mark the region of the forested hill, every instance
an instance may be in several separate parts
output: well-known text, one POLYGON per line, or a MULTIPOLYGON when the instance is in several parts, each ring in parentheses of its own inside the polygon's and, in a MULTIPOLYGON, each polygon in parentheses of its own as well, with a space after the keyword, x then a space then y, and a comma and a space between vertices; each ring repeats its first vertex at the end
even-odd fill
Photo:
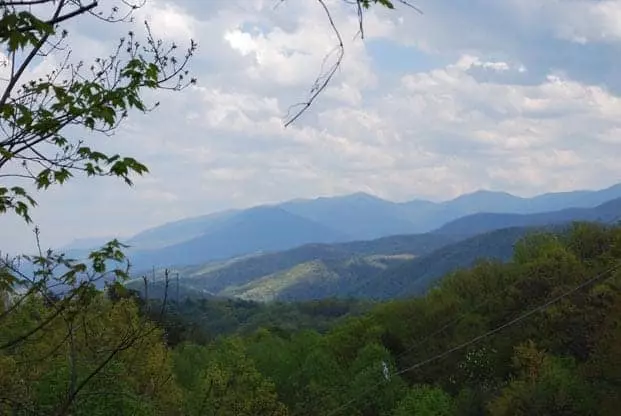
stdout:
POLYGON ((14 399, 8 409, 27 409, 13 414, 45 414, 62 407, 66 396, 58 393, 70 385, 72 370, 86 383, 71 403, 76 415, 128 413, 150 415, 323 415, 338 416, 361 415, 489 415, 493 416, 528 415, 616 416, 620 407, 621 341, 621 228, 578 223, 562 234, 540 233, 519 241, 509 262, 483 262, 444 277, 433 291, 425 296, 382 302, 367 312, 352 303, 329 302, 270 307, 226 301, 168 301, 166 308, 156 302, 140 303, 120 285, 112 285, 105 293, 88 291, 89 305, 81 309, 78 330, 67 332, 67 323, 57 310, 63 301, 33 296, 3 317, 0 336, 0 396, 14 399), (24 342, 15 341, 39 327, 45 332, 24 342), (246 330, 232 330, 238 323, 246 323, 246 330))
MULTIPOLYGON (((297 290, 298 296, 288 296, 281 292, 288 287, 306 283, 308 279, 320 278, 337 269, 340 274, 356 271, 357 275, 351 277, 356 279, 364 273, 375 273, 384 268, 389 264, 402 262, 414 256, 423 256, 452 243, 458 239, 445 235, 430 235, 424 234, 387 237, 375 240, 332 244, 309 244, 285 251, 240 257, 220 262, 214 262, 194 267, 186 267, 172 270, 181 275, 181 286, 189 290, 185 294, 191 297, 199 297, 210 294, 224 296, 239 296, 257 300, 265 300, 270 296, 277 298, 285 297, 290 300, 313 299, 318 298, 316 288, 310 287, 308 291, 297 290), (290 276, 288 283, 275 288, 266 289, 282 274, 290 276), (243 296, 251 287, 256 289, 254 295, 243 296), (320 268, 304 267, 313 264, 320 268), (264 291, 262 284, 258 281, 267 283, 264 291)), ((322 297, 333 297, 350 289, 341 283, 341 291, 328 284, 322 297)), ((142 286, 141 279, 130 283, 131 287, 138 289, 142 286)), ((156 277, 161 280, 163 276, 160 269, 156 277)), ((315 287, 321 282, 315 280, 315 287)))
MULTIPOLYGON (((224 338, 209 347, 182 343, 176 347, 175 365, 192 376, 183 385, 191 397, 215 381, 207 369, 216 366, 230 377, 240 377, 240 371, 255 375, 257 381, 245 385, 247 407, 257 410, 268 404, 251 398, 267 387, 262 380, 272 381, 270 406, 282 405, 290 415, 402 415, 423 414, 447 416, 452 415, 617 415, 621 400, 618 385, 621 357, 621 229, 580 223, 564 234, 537 234, 519 242, 509 263, 484 262, 471 269, 463 269, 443 279, 436 290, 424 297, 382 303, 364 316, 352 317, 322 335, 314 331, 293 332, 277 329, 263 330, 242 338, 224 338), (244 371, 238 363, 245 362, 244 371)), ((189 412, 193 405, 186 401, 185 405, 189 412)), ((234 394, 223 392, 222 399, 234 394)))
POLYGON ((516 243, 527 235, 540 232, 538 228, 524 227, 513 227, 489 232, 443 247, 425 256, 420 257, 391 266, 356 287, 355 293, 366 298, 379 299, 399 298, 423 294, 431 287, 438 283, 438 279, 456 270, 472 266, 477 262, 487 260, 506 261, 511 258, 516 243))
MULTIPOLYGON (((445 275, 457 269, 472 266, 478 261, 487 259, 505 261, 511 257, 515 243, 528 234, 538 233, 544 230, 561 230, 569 224, 559 224, 543 227, 516 227, 498 230, 464 239, 440 234, 431 234, 390 237, 372 241, 327 245, 307 245, 286 251, 246 257, 195 267, 173 269, 170 273, 180 276, 181 296, 195 298, 216 296, 261 301, 279 300, 294 301, 333 298, 390 299, 424 294, 445 275)), ((161 281, 162 277, 161 270, 155 278, 161 282, 153 286, 152 297, 156 291, 163 294, 161 281)), ((142 290, 142 281, 138 278, 127 285, 132 288, 142 290)))
POLYGON ((569 208, 557 211, 532 214, 481 213, 466 216, 448 223, 434 232, 439 234, 467 236, 471 236, 503 228, 513 227, 540 226, 552 224, 561 224, 576 221, 590 221, 610 224, 621 220, 621 197, 591 208, 569 208))

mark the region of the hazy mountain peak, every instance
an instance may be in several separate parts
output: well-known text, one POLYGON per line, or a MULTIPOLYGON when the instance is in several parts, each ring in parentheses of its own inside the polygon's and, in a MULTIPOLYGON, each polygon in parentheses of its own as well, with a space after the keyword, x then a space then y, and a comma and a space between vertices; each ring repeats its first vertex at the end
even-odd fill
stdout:
POLYGON ((363 191, 359 191, 348 195, 343 196, 343 198, 355 199, 368 200, 382 200, 383 202, 383 199, 377 196, 363 191))
POLYGON ((286 215, 288 212, 277 205, 259 205, 247 209, 241 212, 242 215, 264 215, 274 213, 283 213, 286 215))
POLYGON ((273 206, 277 206, 286 207, 294 205, 323 205, 327 204, 331 205, 345 201, 376 201, 390 203, 390 202, 372 194, 362 191, 354 192, 354 193, 331 196, 320 196, 313 198, 299 198, 272 205, 273 206))
POLYGON ((485 189, 481 189, 472 192, 461 195, 452 199, 446 202, 452 202, 473 199, 491 198, 500 199, 500 198, 507 199, 524 199, 514 195, 507 192, 501 191, 496 191, 485 189))
POLYGON ((621 184, 602 190, 555 193, 529 198, 518 197, 506 192, 483 189, 441 203, 419 200, 402 203, 387 201, 366 192, 357 192, 347 195, 294 200, 278 204, 255 206, 251 208, 208 215, 175 222, 143 232, 128 241, 138 250, 160 250, 155 257, 150 256, 144 260, 171 263, 200 262, 212 259, 252 253, 262 250, 287 249, 299 244, 355 240, 366 240, 393 235, 423 233, 437 229, 450 222, 467 215, 479 213, 529 214, 555 211, 567 208, 591 208, 621 196, 621 184))

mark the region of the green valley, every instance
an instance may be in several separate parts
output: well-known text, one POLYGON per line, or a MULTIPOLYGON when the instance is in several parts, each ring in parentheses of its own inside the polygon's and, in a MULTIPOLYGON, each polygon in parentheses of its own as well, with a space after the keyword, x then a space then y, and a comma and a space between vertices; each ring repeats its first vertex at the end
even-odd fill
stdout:
MULTIPOLYGON (((79 363, 79 379, 92 381, 72 399, 72 414, 108 414, 115 411, 170 415, 228 414, 245 415, 273 414, 286 415, 404 415, 408 414, 459 415, 514 415, 517 409, 528 414, 615 415, 621 402, 618 392, 619 330, 621 295, 621 228, 578 222, 555 231, 526 232, 515 243, 512 255, 502 261, 482 261, 444 276, 433 290, 422 296, 375 302, 348 300, 258 303, 244 300, 174 298, 174 286, 170 287, 170 299, 144 299, 120 285, 109 285, 105 292, 91 293, 89 307, 80 314, 89 326, 77 326, 70 343, 61 342, 67 321, 55 314, 64 303, 63 299, 52 305, 32 296, 16 313, 4 314, 0 345, 0 384, 4 397, 19 398, 19 404, 0 405, 0 409, 18 409, 16 414, 45 413, 62 407, 64 398, 56 392, 71 382, 72 363, 79 363), (44 336, 16 342, 20 335, 46 323, 44 336), (126 319, 131 319, 136 343, 124 344, 126 319), (111 360, 105 371, 94 371, 101 360, 111 360), (106 400, 98 399, 105 390, 106 400)), ((297 273, 327 274, 324 266, 312 262, 297 273)), ((503 230, 505 239, 511 240, 517 235, 503 230)), ((287 273, 274 279, 287 283, 287 273)), ((471 246, 485 247, 484 243, 470 241, 471 246)))

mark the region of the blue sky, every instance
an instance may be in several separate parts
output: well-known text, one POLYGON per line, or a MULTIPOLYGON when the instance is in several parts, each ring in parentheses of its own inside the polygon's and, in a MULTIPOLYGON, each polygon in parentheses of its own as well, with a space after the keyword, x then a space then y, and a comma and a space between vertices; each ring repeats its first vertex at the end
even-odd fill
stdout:
MULTIPOLYGON (((419 198, 446 199, 479 189, 501 190, 526 196, 544 192, 605 187, 621 181, 621 53, 621 0, 503 0, 416 0, 422 15, 402 6, 394 11, 374 9, 365 16, 365 41, 355 37, 357 29, 355 9, 342 0, 326 1, 345 41, 346 53, 342 68, 314 107, 294 125, 284 130, 282 122, 289 106, 304 99, 326 53, 336 44, 323 10, 317 1, 287 0, 274 9, 275 0, 150 0, 138 13, 136 23, 148 17, 157 36, 183 45, 192 36, 200 45, 191 69, 199 80, 197 87, 178 94, 160 93, 161 109, 147 116, 135 115, 111 138, 87 137, 107 149, 133 156, 146 163, 152 172, 131 188, 111 179, 88 180, 79 178, 38 196, 40 206, 32 213, 47 246, 63 244, 77 238, 104 235, 127 236, 163 222, 225 209, 296 198, 366 191, 394 201, 419 198)), ((104 26, 86 19, 69 27, 75 57, 90 58, 113 48, 115 38, 130 28, 122 25, 104 26)), ((34 245, 32 235, 18 219, 4 214, 0 219, 0 250, 25 251, 34 245)), ((54 60, 41 62, 32 75, 53 69, 54 60)))

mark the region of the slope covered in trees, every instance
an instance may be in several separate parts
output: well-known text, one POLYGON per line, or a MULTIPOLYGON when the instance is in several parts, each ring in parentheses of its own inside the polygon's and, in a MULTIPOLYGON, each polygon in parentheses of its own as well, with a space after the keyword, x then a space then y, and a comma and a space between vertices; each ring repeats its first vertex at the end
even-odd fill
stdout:
POLYGON ((609 229, 592 225, 578 225, 565 235, 537 234, 520 241, 510 263, 485 262, 471 269, 456 272, 444 279, 438 288, 425 297, 384 303, 364 317, 354 317, 323 335, 310 331, 289 335, 271 331, 261 331, 243 340, 247 355, 262 374, 273 381, 279 398, 291 414, 324 414, 329 415, 378 414, 394 415, 417 414, 484 414, 501 415, 530 414, 615 415, 621 402, 618 386, 619 362, 619 323, 621 319, 621 228, 609 229))
MULTIPOLYGON (((342 321, 314 330, 312 325, 288 326, 286 322, 268 319, 241 332, 213 323, 212 334, 220 330, 221 337, 203 337, 195 326, 215 315, 212 311, 197 319, 202 306, 193 302, 177 305, 178 320, 173 323, 166 315, 174 309, 153 303, 136 303, 132 295, 116 284, 105 295, 94 292, 83 322, 75 320, 70 343, 62 342, 69 321, 55 315, 55 301, 33 296, 18 306, 17 313, 6 314, 6 302, 2 307, 3 330, 0 334, 0 411, 9 414, 53 413, 66 403, 65 391, 77 391, 71 403, 71 414, 131 414, 304 415, 398 415, 421 414, 446 415, 510 415, 525 414, 616 415, 621 402, 618 385, 621 357, 621 229, 591 224, 577 224, 563 234, 539 233, 529 235, 516 244, 510 263, 490 261, 449 274, 427 296, 380 303, 363 315, 345 304, 317 303, 297 306, 303 316, 335 316, 342 321), (47 321, 44 334, 16 343, 14 339, 47 321), (141 340, 124 348, 117 348, 130 333, 141 340), (105 371, 94 372, 102 357, 111 357, 105 371), (91 374, 95 374, 83 389, 68 389, 72 382, 79 386, 91 374)), ((235 317, 250 322, 242 311, 250 308, 219 305, 235 317)))
POLYGON ((511 255, 514 243, 532 228, 565 227, 575 219, 611 223, 621 220, 621 199, 616 199, 592 208, 576 208, 544 213, 523 215, 513 214, 478 214, 455 221, 432 233, 385 237, 376 240, 329 244, 309 244, 283 251, 251 255, 194 266, 177 268, 184 288, 196 291, 196 296, 211 295, 263 301, 276 299, 292 301, 338 297, 344 298, 353 297, 384 299, 422 294, 436 283, 439 277, 457 268, 470 266, 480 258, 507 260, 511 255))
POLYGON ((531 214, 479 213, 463 217, 446 224, 434 232, 439 234, 471 236, 507 227, 542 226, 553 224, 561 224, 576 221, 593 221, 610 224, 621 220, 621 198, 617 198, 590 208, 568 208, 556 211, 531 214))
MULTIPOLYGON (((412 257, 426 255, 457 240, 458 239, 446 235, 422 234, 420 235, 399 235, 367 241, 360 241, 332 244, 308 244, 285 251, 246 256, 189 267, 174 268, 174 273, 179 273, 181 286, 187 290, 189 296, 193 296, 191 291, 195 291, 194 298, 207 294, 223 296, 236 296, 257 300, 279 299, 298 300, 325 297, 355 295, 354 287, 364 276, 371 277, 393 264, 402 263, 412 257), (275 282, 286 277, 287 285, 275 282), (257 289, 254 293, 246 295, 247 290, 257 289), (349 282, 339 282, 348 278, 349 282)), ((141 290, 143 285, 140 278, 128 283, 131 288, 141 290)), ((155 282, 163 280, 163 270, 156 270, 155 282)))
MULTIPOLYGON (((389 237, 377 240, 329 245, 308 245, 287 251, 247 257, 198 267, 182 268, 178 270, 182 297, 198 298, 216 296, 262 301, 278 300, 292 301, 333 298, 389 299, 423 294, 444 275, 454 270, 473 265, 480 259, 508 260, 512 255, 514 244, 525 235, 536 228, 517 227, 494 231, 465 239, 438 234, 429 234, 389 237)), ((164 293, 162 284, 163 272, 158 270, 151 292, 152 297, 164 293)), ((142 291, 143 284, 140 278, 127 283, 129 287, 142 291)))

